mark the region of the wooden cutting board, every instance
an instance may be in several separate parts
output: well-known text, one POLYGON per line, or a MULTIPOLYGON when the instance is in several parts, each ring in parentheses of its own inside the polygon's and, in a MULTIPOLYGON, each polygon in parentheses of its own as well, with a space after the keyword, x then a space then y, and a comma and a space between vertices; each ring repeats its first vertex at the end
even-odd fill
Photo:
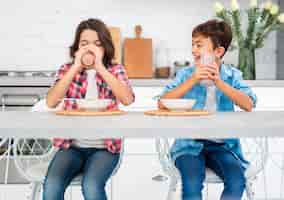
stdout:
POLYGON ((122 46, 121 48, 121 33, 120 28, 116 27, 108 27, 109 30, 111 34, 113 42, 115 49, 115 57, 113 61, 118 64, 119 64, 123 63, 121 61, 121 56, 122 58, 121 53, 122 53, 121 50, 122 46))
POLYGON ((103 111, 98 111, 82 109, 77 109, 79 110, 64 110, 56 112, 56 115, 73 116, 106 116, 119 115, 126 114, 126 112, 124 111, 119 110, 103 111))
POLYGON ((204 110, 199 110, 183 111, 178 111, 162 110, 149 110, 151 111, 147 111, 143 114, 147 115, 156 116, 204 116, 209 115, 209 112, 204 110))
POLYGON ((136 38, 126 38, 124 42, 124 65, 126 69, 128 77, 130 78, 152 78, 153 76, 152 55, 152 39, 147 38, 141 38, 142 27, 138 25, 138 26, 135 27, 136 38))

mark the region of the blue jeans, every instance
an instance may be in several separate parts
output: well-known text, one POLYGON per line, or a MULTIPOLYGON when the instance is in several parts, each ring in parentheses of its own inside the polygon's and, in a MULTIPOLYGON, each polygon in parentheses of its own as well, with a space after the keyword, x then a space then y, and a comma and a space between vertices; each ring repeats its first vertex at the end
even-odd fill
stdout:
POLYGON ((182 200, 202 200, 202 194, 203 184, 205 177, 205 171, 206 167, 211 169, 223 180, 224 184, 224 189, 221 196, 221 200, 241 200, 246 185, 245 170, 241 165, 239 160, 229 151, 222 147, 222 144, 204 140, 204 146, 203 150, 200 154, 196 156, 188 154, 189 155, 183 155, 177 158, 175 164, 179 171, 181 176, 182 182, 182 200))
POLYGON ((119 154, 115 154, 111 153, 104 149, 88 148, 82 148, 72 147, 64 151, 63 148, 57 152, 49 165, 48 171, 44 182, 43 189, 43 200, 64 200, 64 194, 66 189, 74 177, 82 173, 82 192, 85 200, 106 200, 105 184, 111 175, 117 164, 119 160, 119 154))

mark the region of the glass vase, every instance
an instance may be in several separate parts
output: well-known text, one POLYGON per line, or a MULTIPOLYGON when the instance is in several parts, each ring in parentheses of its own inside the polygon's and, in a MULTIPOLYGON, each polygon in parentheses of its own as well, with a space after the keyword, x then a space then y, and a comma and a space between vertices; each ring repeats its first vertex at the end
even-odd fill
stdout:
POLYGON ((255 49, 253 48, 252 48, 243 47, 239 48, 239 62, 238 66, 240 70, 241 70, 243 74, 243 78, 246 80, 255 80, 256 76, 255 69, 255 49))

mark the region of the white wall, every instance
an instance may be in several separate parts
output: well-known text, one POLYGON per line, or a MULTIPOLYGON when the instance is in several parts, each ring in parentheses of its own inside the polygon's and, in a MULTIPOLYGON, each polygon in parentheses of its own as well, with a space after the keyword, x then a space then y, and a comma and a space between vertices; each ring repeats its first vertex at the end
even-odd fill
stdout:
MULTIPOLYGON (((1 15, 0 20, 1 27, 0 32, 0 70, 26 70, 30 69, 39 70, 54 70, 68 58, 68 47, 72 41, 76 25, 83 19, 91 17, 97 17, 103 19, 108 25, 121 27, 123 37, 133 37, 134 33, 133 29, 136 24, 142 24, 144 31, 143 36, 153 38, 154 44, 154 48, 170 48, 170 62, 177 59, 184 59, 184 57, 191 57, 191 32, 194 26, 212 17, 213 16, 212 5, 214 1, 210 0, 195 1, 193 0, 131 0, 84 0, 80 1, 76 0, 51 0, 47 1, 39 0, 9 0, 1 4, 0 11, 1 15)), ((257 52, 257 77, 260 78, 272 79, 276 77, 276 59, 275 55, 276 45, 276 38, 274 33, 266 43, 265 47, 257 52)), ((226 59, 231 63, 238 63, 234 52, 233 56, 228 55, 226 59)), ((246 5, 248 0, 241 0, 241 5, 246 5)), ((229 0, 221 0, 224 4, 229 5, 229 0)))

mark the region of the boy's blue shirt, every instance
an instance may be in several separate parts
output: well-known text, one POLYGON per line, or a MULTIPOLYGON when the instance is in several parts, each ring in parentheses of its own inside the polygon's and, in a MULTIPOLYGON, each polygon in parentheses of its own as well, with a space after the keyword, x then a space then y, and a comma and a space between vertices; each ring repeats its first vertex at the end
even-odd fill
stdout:
MULTIPOLYGON (((222 64, 220 68, 220 76, 222 80, 234 88, 239 90, 248 95, 252 99, 254 107, 255 107, 257 99, 256 95, 254 94, 252 90, 247 84, 243 82, 242 73, 237 69, 233 67, 222 64)), ((203 143, 192 139, 176 139, 171 149, 171 154, 173 160, 182 155, 188 154, 197 155, 202 151, 203 147, 203 143)), ((194 110, 200 110, 204 108, 206 100, 206 88, 200 84, 196 84, 193 88, 184 95, 183 98, 188 99, 196 99, 196 103, 193 107, 194 110)), ((166 86, 161 95, 161 96, 166 93, 170 91, 180 85, 192 76, 192 75, 196 69, 196 66, 185 68, 177 72, 176 77, 173 82, 166 86)), ((243 167, 246 169, 249 163, 245 160, 243 156, 239 139, 224 139, 224 143, 223 147, 228 149, 241 162, 243 167)), ((225 111, 234 112, 234 104, 230 98, 225 95, 222 91, 217 88, 216 91, 216 97, 217 111, 220 112, 227 112, 225 111)))

